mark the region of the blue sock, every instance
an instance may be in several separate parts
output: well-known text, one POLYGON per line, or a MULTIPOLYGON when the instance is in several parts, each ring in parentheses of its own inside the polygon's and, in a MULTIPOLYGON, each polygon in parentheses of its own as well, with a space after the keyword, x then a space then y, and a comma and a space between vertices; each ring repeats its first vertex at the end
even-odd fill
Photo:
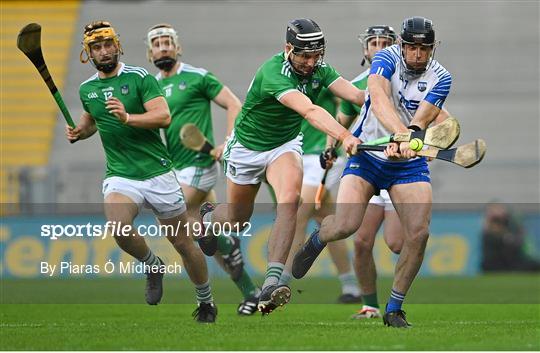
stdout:
POLYGON ((386 307, 386 312, 395 312, 401 310, 402 304, 405 298, 405 294, 400 293, 398 292, 394 289, 392 289, 390 298, 386 307))
POLYGON ((310 240, 314 246, 318 251, 322 251, 326 245, 319 237, 319 232, 318 230, 314 232, 310 238, 310 240))

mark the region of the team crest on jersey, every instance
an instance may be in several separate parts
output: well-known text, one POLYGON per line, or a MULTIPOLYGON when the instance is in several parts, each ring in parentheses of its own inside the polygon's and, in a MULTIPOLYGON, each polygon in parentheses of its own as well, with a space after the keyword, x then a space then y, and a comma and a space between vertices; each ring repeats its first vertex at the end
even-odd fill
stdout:
POLYGON ((426 90, 427 86, 427 82, 423 81, 419 81, 418 84, 418 89, 420 92, 424 92, 426 90))
POLYGON ((312 87, 313 89, 317 89, 320 85, 320 81, 316 79, 315 78, 312 82, 312 87))
POLYGON ((127 95, 129 92, 129 87, 126 83, 126 85, 121 86, 121 94, 123 95, 127 95))
POLYGON ((187 87, 187 83, 184 81, 182 81, 178 84, 178 88, 181 90, 185 90, 187 87))

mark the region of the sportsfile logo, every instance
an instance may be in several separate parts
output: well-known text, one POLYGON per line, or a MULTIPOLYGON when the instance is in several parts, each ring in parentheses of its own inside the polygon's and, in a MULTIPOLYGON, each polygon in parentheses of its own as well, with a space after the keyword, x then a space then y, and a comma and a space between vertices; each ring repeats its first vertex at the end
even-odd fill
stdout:
POLYGON ((148 236, 152 237, 169 235, 176 236, 181 226, 175 227, 172 225, 139 225, 135 227, 131 225, 120 222, 113 221, 109 221, 104 224, 72 224, 65 225, 53 224, 45 224, 41 226, 41 237, 46 237, 54 240, 62 238, 88 237, 105 239, 109 236, 131 236, 137 234, 143 236, 148 236))
POLYGON ((206 236, 210 234, 217 236, 229 236, 240 235, 244 237, 250 237, 251 225, 249 222, 239 223, 216 223, 204 222, 204 225, 199 222, 171 224, 166 225, 158 224, 143 224, 135 226, 114 221, 109 221, 104 224, 70 224, 66 225, 54 224, 45 224, 41 226, 40 231, 41 237, 48 238, 52 240, 56 240, 60 238, 73 238, 86 237, 104 239, 110 236, 119 236, 124 237, 140 235, 146 237, 161 237, 192 236, 196 238, 206 236))

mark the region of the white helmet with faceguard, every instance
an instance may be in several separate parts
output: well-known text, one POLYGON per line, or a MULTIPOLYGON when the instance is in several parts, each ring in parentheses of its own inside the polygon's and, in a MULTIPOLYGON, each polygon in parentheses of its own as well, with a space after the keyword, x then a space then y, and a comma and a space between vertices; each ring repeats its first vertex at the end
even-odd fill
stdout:
POLYGON ((147 56, 149 60, 157 67, 162 70, 169 71, 173 68, 177 61, 177 59, 182 53, 181 45, 180 45, 177 32, 170 24, 163 23, 152 26, 148 31, 146 41, 148 47, 147 56), (153 59, 152 50, 154 44, 154 40, 162 37, 166 37, 170 39, 167 47, 159 40, 159 50, 175 50, 176 54, 174 57, 164 56, 158 59, 153 59))

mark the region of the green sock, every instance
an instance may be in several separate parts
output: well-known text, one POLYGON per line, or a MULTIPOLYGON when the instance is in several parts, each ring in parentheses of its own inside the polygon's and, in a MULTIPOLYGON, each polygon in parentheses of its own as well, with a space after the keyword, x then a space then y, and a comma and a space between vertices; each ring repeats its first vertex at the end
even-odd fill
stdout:
POLYGON ((371 294, 362 294, 362 296, 363 304, 366 305, 371 306, 369 307, 379 308, 379 306, 377 296, 377 292, 375 292, 371 294))
POLYGON ((230 236, 225 236, 221 235, 217 237, 217 247, 221 254, 229 254, 231 251, 233 244, 232 240, 230 236))
POLYGON ((244 268, 242 274, 238 280, 234 282, 235 284, 239 289, 242 293, 242 294, 245 300, 246 299, 255 295, 256 295, 259 290, 258 288, 253 282, 248 274, 244 268))
POLYGON ((262 288, 264 289, 269 286, 272 285, 277 285, 285 266, 283 263, 275 262, 268 262, 267 269, 265 275, 265 279, 262 288))

